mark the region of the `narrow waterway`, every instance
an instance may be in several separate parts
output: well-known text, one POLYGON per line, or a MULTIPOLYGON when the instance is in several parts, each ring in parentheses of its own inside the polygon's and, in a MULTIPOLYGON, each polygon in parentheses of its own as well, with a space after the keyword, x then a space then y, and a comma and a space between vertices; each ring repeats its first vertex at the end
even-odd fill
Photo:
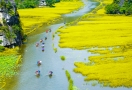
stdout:
POLYGON ((65 70, 68 70, 74 82, 74 84, 78 89, 75 90, 128 90, 127 88, 119 87, 121 88, 116 88, 102 87, 101 85, 97 84, 97 86, 93 86, 92 87, 91 82, 86 82, 85 83, 84 78, 81 74, 77 74, 73 72, 74 67, 75 69, 74 62, 79 61, 87 62, 88 61, 87 59, 91 54, 86 51, 88 50, 73 50, 69 48, 60 48, 58 45, 59 37, 56 33, 54 39, 52 37, 53 33, 61 26, 65 26, 64 22, 67 23, 71 22, 75 20, 91 10, 96 7, 97 3, 95 2, 90 1, 86 1, 84 0, 85 6, 79 10, 69 14, 66 14, 62 16, 63 20, 52 25, 45 27, 47 26, 44 26, 38 29, 39 32, 36 31, 36 32, 28 37, 28 41, 23 47, 24 50, 23 53, 22 65, 19 72, 19 76, 18 74, 14 79, 10 81, 9 85, 7 84, 4 90, 68 90, 68 83, 69 85, 67 78, 65 74, 65 70), (41 42, 39 47, 37 47, 35 46, 37 42, 39 42, 40 39, 43 39, 45 44, 45 50, 43 53, 41 50, 41 42), (40 77, 36 77, 35 75, 35 71, 40 69, 41 73, 40 77), (54 71, 53 72, 53 76, 51 78, 48 76, 47 75, 50 70, 54 71), (41 66, 37 66, 37 61, 40 60, 42 61, 42 65, 41 66), (63 61, 60 58, 60 56, 65 56, 67 60, 63 61), (45 30, 49 29, 50 27, 51 31, 51 32, 46 33, 45 30), (55 53, 54 49, 52 48, 57 48, 57 52, 55 53), (47 40, 44 40, 45 37, 47 37, 47 40))

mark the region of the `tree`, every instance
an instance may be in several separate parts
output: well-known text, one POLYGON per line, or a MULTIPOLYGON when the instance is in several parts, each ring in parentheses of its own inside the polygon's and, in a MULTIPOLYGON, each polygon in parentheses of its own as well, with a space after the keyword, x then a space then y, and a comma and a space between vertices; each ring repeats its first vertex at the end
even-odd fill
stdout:
POLYGON ((55 2, 55 0, 46 0, 46 5, 52 7, 53 7, 53 6, 55 2))
POLYGON ((105 9, 107 14, 115 14, 119 13, 120 9, 120 6, 118 4, 114 3, 111 4, 106 6, 105 9))
POLYGON ((16 24, 12 26, 12 29, 15 34, 16 34, 21 31, 21 28, 17 25, 16 24))
POLYGON ((0 44, 4 41, 0 40, 0 44))

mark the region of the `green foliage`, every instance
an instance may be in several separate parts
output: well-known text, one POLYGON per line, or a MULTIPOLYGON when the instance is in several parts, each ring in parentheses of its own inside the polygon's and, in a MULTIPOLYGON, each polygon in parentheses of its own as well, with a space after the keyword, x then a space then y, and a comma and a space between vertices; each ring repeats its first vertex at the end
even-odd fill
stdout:
POLYGON ((118 4, 114 3, 111 4, 106 6, 105 9, 107 14, 115 14, 119 13, 120 9, 120 6, 118 4))
POLYGON ((68 82, 71 78, 70 73, 66 70, 65 73, 68 79, 68 82))
POLYGON ((0 44, 4 41, 0 40, 0 44))
POLYGON ((120 2, 120 0, 113 0, 113 3, 119 4, 120 2))
POLYGON ((9 2, 7 3, 6 3, 5 7, 6 7, 9 12, 13 7, 11 3, 9 2))
POLYGON ((14 33, 17 33, 21 31, 21 30, 20 26, 19 26, 15 24, 15 25, 12 26, 12 29, 14 33))
MULTIPOLYGON (((0 46, 0 52, 4 51, 5 49, 5 47, 4 46, 0 46)), ((0 41, 1 43, 1 39, 0 41)))
POLYGON ((73 90, 73 80, 71 78, 70 74, 66 69, 65 73, 67 77, 69 83, 68 90, 73 90))
POLYGON ((15 13, 12 9, 10 10, 9 11, 9 15, 14 16, 15 14, 15 13))
POLYGON ((54 48, 55 54, 57 52, 57 48, 54 48))
POLYGON ((65 61, 63 60, 65 60, 65 56, 61 56, 61 60, 65 61))
POLYGON ((16 61, 18 57, 17 55, 7 55, 3 56, 4 55, 0 56, 0 76, 4 76, 5 78, 10 77, 11 77, 17 73, 15 70, 16 66, 16 61))
POLYGON ((48 6, 53 7, 53 5, 54 5, 56 1, 54 0, 46 0, 47 7, 48 6))
POLYGON ((9 30, 8 26, 2 26, 1 29, 4 33, 6 37, 9 41, 11 44, 12 40, 13 39, 16 37, 15 33, 9 31, 9 30))
POLYGON ((26 34, 22 36, 24 37, 22 38, 23 40, 27 40, 27 35, 26 34))
POLYGON ((132 0, 125 0, 123 5, 119 6, 119 5, 121 1, 119 0, 114 0, 112 4, 106 6, 105 9, 107 14, 117 14, 118 13, 128 15, 132 14, 132 0))
POLYGON ((132 14, 132 1, 131 3, 127 2, 126 1, 121 9, 122 11, 123 9, 123 14, 129 15, 132 14))
POLYGON ((55 35, 53 33, 52 38, 53 40, 55 36, 55 35))
POLYGON ((34 8, 38 6, 39 4, 39 0, 25 0, 23 1, 19 0, 15 0, 16 3, 18 8, 20 9, 27 8, 34 8))
POLYGON ((1 0, 0 5, 0 7, 2 7, 6 6, 6 4, 4 0, 1 0))

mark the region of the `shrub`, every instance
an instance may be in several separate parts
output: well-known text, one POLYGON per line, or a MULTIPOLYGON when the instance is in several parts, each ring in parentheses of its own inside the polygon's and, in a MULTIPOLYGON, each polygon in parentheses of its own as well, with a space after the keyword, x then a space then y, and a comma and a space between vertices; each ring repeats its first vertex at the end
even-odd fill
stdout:
POLYGON ((0 40, 0 45, 2 42, 2 40, 0 40))
POLYGON ((120 7, 118 4, 114 3, 111 4, 106 6, 105 9, 107 14, 115 14, 119 13, 120 7))
POLYGON ((57 48, 54 48, 55 54, 57 52, 57 48))
POLYGON ((0 52, 4 51, 5 49, 5 47, 4 46, 0 46, 0 52))
POLYGON ((61 60, 65 61, 63 60, 65 60, 65 56, 61 56, 61 60))

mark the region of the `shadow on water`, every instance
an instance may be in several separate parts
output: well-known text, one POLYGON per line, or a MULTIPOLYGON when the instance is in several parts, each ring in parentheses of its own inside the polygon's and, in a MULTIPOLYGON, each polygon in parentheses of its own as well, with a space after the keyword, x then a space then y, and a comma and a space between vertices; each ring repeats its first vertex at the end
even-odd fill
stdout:
POLYGON ((97 3, 83 0, 83 1, 86 5, 86 6, 79 10, 74 12, 75 13, 67 14, 62 16, 63 19, 59 21, 52 25, 48 26, 43 26, 41 27, 30 35, 29 34, 28 40, 26 44, 22 46, 22 50, 23 60, 22 65, 19 72, 19 75, 18 75, 11 80, 7 84, 4 90, 68 90, 68 82, 67 78, 65 74, 65 70, 68 70, 74 82, 74 85, 78 87, 79 89, 80 90, 129 90, 126 88, 115 88, 103 87, 99 85, 95 86, 92 86, 91 83, 87 82, 84 81, 84 77, 80 74, 77 74, 73 72, 74 67, 75 69, 74 62, 86 62, 89 60, 87 59, 91 54, 86 51, 88 50, 75 50, 68 48, 60 48, 58 45, 59 37, 56 33, 55 36, 55 37, 52 36, 55 31, 61 26, 65 26, 64 22, 67 23, 71 22, 82 16, 83 14, 87 13, 95 7, 97 3), (45 46, 44 47, 45 51, 43 53, 42 50, 42 46, 41 48, 42 43, 40 43, 40 39, 44 39, 43 40, 45 46), (38 79, 35 75, 35 72, 36 70, 40 70, 40 76, 38 79), (49 71, 53 71, 53 76, 51 77, 47 76, 49 71), (42 65, 38 67, 37 65, 37 61, 40 60, 42 61, 42 65), (66 60, 64 61, 63 62, 60 58, 61 56, 65 56, 66 60), (51 30, 51 32, 46 33, 45 31, 50 28, 51 30), (36 45, 37 41, 39 44, 39 46, 37 48, 36 45), (57 52, 54 51, 54 48, 57 48, 57 52), (45 40, 45 37, 47 37, 47 40, 45 40))

